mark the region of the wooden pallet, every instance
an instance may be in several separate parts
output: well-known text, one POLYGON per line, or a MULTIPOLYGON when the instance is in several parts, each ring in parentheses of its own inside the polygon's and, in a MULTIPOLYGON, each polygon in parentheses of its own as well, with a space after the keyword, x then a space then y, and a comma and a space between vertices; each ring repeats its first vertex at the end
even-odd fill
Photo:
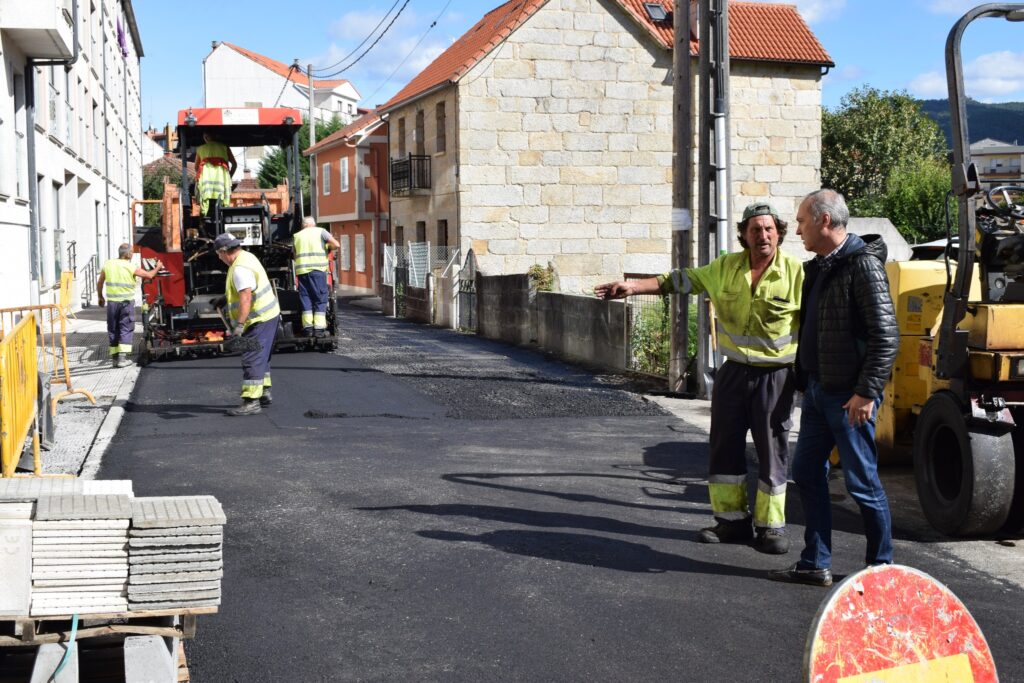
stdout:
MULTIPOLYGON (((79 614, 80 625, 76 634, 76 640, 113 635, 153 635, 185 639, 194 638, 196 630, 196 619, 197 615, 217 613, 217 607, 204 607, 191 609, 138 611, 110 614, 79 614), (177 626, 167 626, 156 623, 161 617, 180 616, 182 622, 177 626), (95 622, 108 622, 82 626, 84 621, 95 622)), ((1 621, 14 624, 0 636, 0 647, 31 647, 43 644, 67 642, 70 638, 70 625, 71 615, 38 617, 18 617, 1 621), (54 622, 66 622, 55 625, 60 627, 53 630, 54 622)))
POLYGON ((190 676, 187 664, 185 650, 183 642, 179 642, 178 657, 178 666, 177 679, 179 683, 186 683, 190 681, 190 676))

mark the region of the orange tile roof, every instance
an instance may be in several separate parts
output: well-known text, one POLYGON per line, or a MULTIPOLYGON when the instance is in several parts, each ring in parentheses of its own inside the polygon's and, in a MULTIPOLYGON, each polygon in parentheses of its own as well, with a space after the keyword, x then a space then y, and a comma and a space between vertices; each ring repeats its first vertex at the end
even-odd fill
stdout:
MULTIPOLYGON (((793 5, 746 2, 730 2, 730 55, 732 59, 835 66, 830 57, 793 5)), ((546 0, 511 0, 488 13, 379 109, 385 111, 443 85, 455 82, 548 1, 546 0)), ((671 21, 654 23, 649 19, 642 0, 616 0, 626 13, 663 48, 671 50, 674 44, 674 31, 671 21)), ((659 0, 670 16, 673 8, 672 0, 659 0)), ((691 53, 696 55, 698 47, 696 40, 691 40, 691 53)))
POLYGON ((368 128, 381 120, 381 117, 376 108, 366 113, 346 126, 317 142, 315 145, 304 150, 303 154, 307 156, 318 152, 325 148, 333 146, 336 143, 343 141, 368 128))
MULTIPOLYGON (((224 41, 222 44, 232 49, 267 69, 300 85, 308 86, 308 77, 300 71, 296 70, 285 64, 228 42, 224 41)), ((336 80, 314 80, 314 89, 332 89, 350 82, 344 79, 336 80)))

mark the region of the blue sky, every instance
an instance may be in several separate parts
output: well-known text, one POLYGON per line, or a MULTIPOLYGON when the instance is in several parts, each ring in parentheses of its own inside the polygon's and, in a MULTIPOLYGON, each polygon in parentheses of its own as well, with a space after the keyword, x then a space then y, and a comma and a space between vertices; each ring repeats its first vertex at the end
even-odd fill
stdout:
MULTIPOLYGON (((185 0, 170 2, 137 0, 134 5, 145 54, 142 61, 143 125, 159 127, 174 120, 178 109, 202 104, 202 61, 209 52, 211 41, 227 40, 287 64, 296 58, 317 68, 332 65, 355 49, 394 5, 394 0, 329 1, 307 0, 288 3, 248 0, 244 3, 185 0)), ((956 19, 981 0, 796 0, 797 6, 837 65, 824 79, 823 104, 833 108, 850 89, 866 84, 885 89, 904 89, 921 98, 945 98, 944 49, 946 36, 956 19)), ((401 14, 378 45, 340 77, 349 79, 364 96, 363 107, 383 102, 501 0, 409 0, 401 14)), ((969 95, 985 102, 1024 101, 1024 25, 988 19, 975 22, 966 32, 964 55, 969 95)), ((398 0, 396 10, 407 1, 398 0)))

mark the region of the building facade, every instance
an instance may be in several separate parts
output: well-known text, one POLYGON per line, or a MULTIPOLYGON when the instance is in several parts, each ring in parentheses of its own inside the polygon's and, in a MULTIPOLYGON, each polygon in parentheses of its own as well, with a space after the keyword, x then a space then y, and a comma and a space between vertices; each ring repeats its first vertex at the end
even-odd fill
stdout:
POLYGON ((62 270, 76 271, 75 307, 80 307, 89 262, 100 263, 117 252, 118 244, 131 241, 131 201, 142 196, 142 148, 140 60, 144 53, 130 0, 0 0, 0 46, 4 67, 0 75, 4 96, 0 100, 0 224, 5 246, 0 257, 0 306, 7 307, 52 300, 62 270))
MULTIPOLYGON (((647 274, 666 271, 670 266, 672 157, 672 22, 655 22, 635 0, 517 0, 496 7, 380 109, 389 116, 392 175, 392 226, 396 241, 441 240, 442 225, 449 242, 472 251, 486 274, 523 273, 533 264, 554 264, 564 292, 587 292, 597 282, 629 273, 647 274), (395 169, 417 164, 430 167, 400 192, 395 169)), ((794 217, 798 200, 820 183, 820 111, 822 70, 833 63, 793 6, 730 2, 732 201, 735 212, 751 201, 770 199, 788 219, 794 217)), ((783 246, 800 252, 797 240, 783 246)))
POLYGON ((992 139, 986 138, 970 145, 970 155, 977 168, 980 180, 988 189, 1001 185, 1020 185, 1024 178, 1022 171, 1024 164, 1024 146, 992 139))
POLYGON ((341 245, 338 261, 339 284, 351 290, 375 293, 379 285, 382 261, 382 245, 389 243, 388 124, 373 110, 305 151, 319 179, 313 210, 314 217, 322 224, 327 224, 341 245))
MULTIPOLYGON (((309 78, 283 63, 231 43, 214 41, 210 52, 203 62, 204 107, 290 107, 302 110, 304 122, 309 117, 309 78)), ((327 122, 336 117, 345 125, 358 118, 357 103, 361 96, 354 86, 347 80, 313 80, 314 100, 313 115, 321 122, 327 122)), ((255 174, 267 149, 263 148, 233 149, 238 165, 236 178, 240 178, 247 167, 255 174)), ((181 108, 185 108, 190 103, 183 103, 181 108)))

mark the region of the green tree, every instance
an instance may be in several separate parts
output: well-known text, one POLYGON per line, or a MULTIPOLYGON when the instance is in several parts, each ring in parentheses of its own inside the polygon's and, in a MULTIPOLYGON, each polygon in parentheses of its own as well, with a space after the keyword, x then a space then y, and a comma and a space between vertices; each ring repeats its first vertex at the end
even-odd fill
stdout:
POLYGON ((920 104, 904 91, 887 91, 866 86, 853 90, 843 97, 839 106, 833 110, 824 109, 822 117, 822 179, 825 186, 838 190, 846 196, 853 215, 877 215, 883 210, 889 176, 893 169, 930 159, 943 160, 946 154, 945 140, 937 124, 921 112, 920 104))
MULTIPOLYGON (((175 158, 165 157, 145 166, 143 172, 143 199, 162 199, 165 181, 169 181, 176 185, 180 183, 181 173, 180 162, 175 158)), ((154 204, 148 204, 143 206, 143 225, 150 227, 159 226, 161 222, 161 206, 154 204)), ((189 178, 194 177, 189 166, 189 178)))
MULTIPOLYGON (((883 202, 884 215, 889 218, 905 237, 926 241, 946 237, 946 221, 945 208, 946 198, 951 188, 951 173, 947 162, 935 159, 925 159, 916 162, 899 164, 889 175, 883 202)), ((955 233, 957 222, 955 201, 951 206, 950 217, 953 223, 952 229, 955 233)))
MULTIPOLYGON (((287 164, 284 150, 275 147, 262 161, 257 176, 258 186, 262 188, 273 188, 285 182, 287 175, 287 164)), ((302 126, 299 132, 299 137, 301 184, 304 205, 307 209, 310 205, 310 186, 309 157, 301 155, 301 151, 309 147, 309 124, 307 120, 302 126)), ((321 141, 331 134, 342 128, 344 123, 335 115, 328 123, 317 121, 316 130, 316 140, 321 141)))

